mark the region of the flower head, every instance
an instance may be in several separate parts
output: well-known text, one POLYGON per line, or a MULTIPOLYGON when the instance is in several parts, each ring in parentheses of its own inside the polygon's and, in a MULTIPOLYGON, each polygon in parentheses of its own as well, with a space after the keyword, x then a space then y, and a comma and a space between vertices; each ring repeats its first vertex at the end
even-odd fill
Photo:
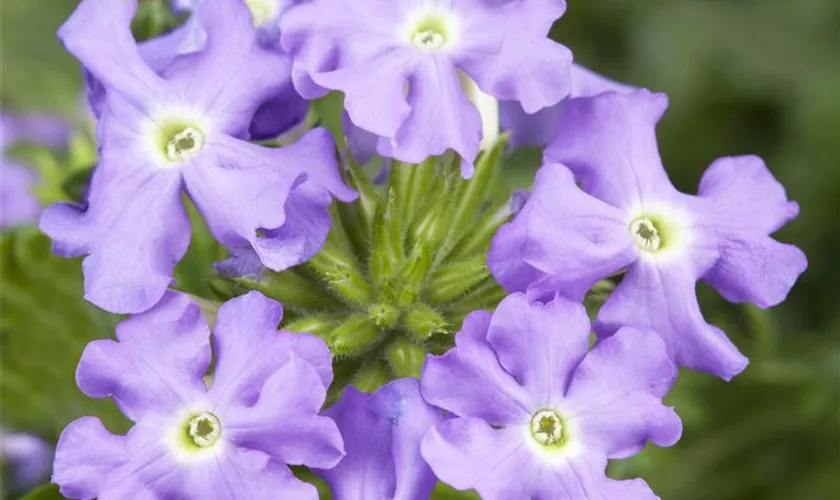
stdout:
POLYGON ((53 453, 51 445, 34 435, 0 429, 0 462, 7 464, 11 470, 11 488, 20 491, 25 491, 41 483, 49 474, 53 453))
POLYGON ((420 500, 428 498, 437 479, 420 455, 420 440, 430 428, 444 419, 442 412, 427 404, 420 395, 419 381, 413 378, 397 379, 382 387, 373 395, 361 393, 352 386, 348 386, 337 403, 323 413, 335 420, 345 440, 346 455, 335 469, 315 471, 330 485, 335 500, 366 500, 376 498, 400 500, 420 500))
POLYGON ((282 45, 294 58, 292 76, 296 89, 306 98, 322 97, 329 90, 339 90, 345 94, 345 106, 353 123, 379 137, 377 149, 380 154, 410 163, 417 163, 452 148, 463 158, 463 174, 469 175, 481 141, 482 127, 477 110, 470 102, 463 86, 477 85, 482 91, 500 100, 518 101, 528 113, 555 104, 568 94, 571 52, 546 38, 550 25, 566 10, 563 0, 525 0, 498 5, 478 0, 457 0, 446 2, 437 0, 405 1, 373 0, 313 0, 290 9, 281 21, 282 45))
POLYGON ((344 185, 337 171, 332 140, 324 129, 313 130, 293 145, 279 149, 262 148, 240 139, 245 135, 257 108, 277 90, 276 73, 286 67, 282 57, 261 47, 256 40, 250 12, 240 0, 210 0, 196 14, 207 31, 207 45, 201 53, 179 61, 183 68, 164 80, 144 63, 128 28, 137 5, 135 1, 84 0, 59 32, 64 44, 107 89, 105 111, 99 119, 100 163, 93 176, 86 208, 58 203, 45 211, 40 228, 53 239, 56 251, 66 256, 88 255, 84 265, 86 298, 110 312, 140 312, 156 304, 170 283, 173 268, 185 252, 190 240, 189 222, 181 200, 184 191, 204 216, 215 238, 231 249, 253 248, 266 268, 281 270, 310 258, 323 243, 331 225, 327 211, 332 195, 345 201, 354 199, 355 193, 344 185))
POLYGON ((264 499, 280 497, 318 499, 315 488, 294 478, 285 464, 330 468, 344 455, 340 431, 331 419, 318 415, 332 378, 330 354, 325 344, 311 335, 275 331, 283 312, 280 305, 254 292, 232 300, 220 307, 212 338, 198 306, 183 295, 169 292, 155 308, 122 322, 117 328, 117 340, 97 340, 86 346, 77 371, 77 384, 90 397, 111 397, 134 425, 125 436, 112 435, 96 417, 83 417, 70 424, 61 435, 56 452, 53 480, 68 498, 161 498, 264 499), (211 344, 214 369, 209 389, 204 380, 211 362, 211 344))
POLYGON ((729 379, 744 369, 748 361, 719 329, 705 322, 698 305, 694 287, 698 280, 706 281, 732 302, 752 302, 763 308, 781 303, 806 266, 806 256, 796 247, 778 242, 768 236, 798 214, 798 205, 788 200, 784 190, 757 156, 720 158, 711 165, 701 181, 698 197, 679 193, 669 182, 658 154, 654 127, 668 104, 664 95, 640 91, 626 95, 607 93, 593 98, 569 100, 560 121, 557 136, 545 153, 546 165, 538 172, 532 194, 520 213, 496 235, 489 258, 491 271, 507 290, 528 290, 533 296, 548 297, 557 292, 579 299, 596 281, 627 269, 619 286, 600 310, 594 328, 599 337, 608 337, 624 325, 654 330, 664 339, 670 355, 677 363, 729 379), (578 187, 573 172, 585 191, 578 187))
POLYGON ((484 500, 520 498, 550 498, 559 500, 602 499, 636 500, 657 498, 642 480, 616 481, 605 476, 606 460, 630 457, 642 450, 648 440, 663 447, 675 444, 681 433, 681 422, 673 410, 660 402, 676 376, 676 369, 667 358, 662 341, 652 332, 627 328, 599 342, 587 353, 590 325, 583 306, 560 297, 547 304, 533 303, 520 293, 504 299, 493 314, 480 310, 468 316, 456 338, 456 347, 442 356, 428 358, 421 380, 423 397, 432 404, 454 414, 455 418, 440 423, 422 439, 421 454, 441 480, 460 490, 475 488, 484 500))

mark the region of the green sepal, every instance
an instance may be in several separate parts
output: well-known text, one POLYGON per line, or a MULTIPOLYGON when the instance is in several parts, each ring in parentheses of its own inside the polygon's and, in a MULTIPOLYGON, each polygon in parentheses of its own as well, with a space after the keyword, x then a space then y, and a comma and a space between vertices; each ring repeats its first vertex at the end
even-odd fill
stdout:
POLYGON ((370 393, 374 392, 383 385, 392 380, 392 375, 388 365, 384 360, 378 359, 374 359, 365 362, 356 372, 353 378, 352 385, 363 392, 370 393))
POLYGON ((431 302, 438 304, 444 304, 464 295, 474 287, 490 277, 485 255, 483 253, 474 255, 469 259, 452 263, 440 268, 434 272, 425 294, 431 302))
POLYGON ((371 303, 372 290, 357 261, 351 253, 340 245, 328 239, 323 249, 305 265, 315 272, 335 294, 345 301, 356 304, 365 305, 371 303))
POLYGON ((501 134, 491 146, 483 152, 476 163, 474 175, 468 180, 461 183, 455 193, 455 199, 450 201, 456 207, 449 223, 446 248, 454 247, 463 237, 471 231, 471 226, 478 215, 485 207, 486 200, 490 198, 498 179, 501 160, 508 143, 509 134, 501 134))
POLYGON ((401 317, 401 313, 399 309, 387 303, 378 303, 368 307, 368 316, 380 329, 390 329, 396 327, 399 323, 401 317))
POLYGON ((345 151, 346 164, 343 170, 344 179, 349 186, 357 191, 358 197, 354 203, 336 203, 336 212, 339 220, 357 255, 366 256, 370 250, 370 245, 373 235, 373 230, 377 215, 383 202, 382 198, 376 191, 371 181, 362 171, 352 158, 349 151, 345 151))
POLYGON ((398 289, 396 300, 399 306, 406 306, 415 302, 420 294, 420 289, 427 277, 431 264, 431 252, 428 247, 418 244, 407 258, 400 273, 397 283, 398 289))
POLYGON ((483 309, 494 309, 497 304, 507 295, 505 291, 494 279, 490 278, 480 284, 467 295, 463 297, 456 302, 445 308, 445 312, 450 320, 460 324, 465 316, 473 311, 483 309))
POLYGON ((434 334, 447 332, 448 322, 440 313, 431 307, 422 303, 418 303, 413 306, 405 315, 403 322, 405 330, 413 339, 421 342, 426 340, 434 334))
POLYGON ((339 319, 333 314, 311 314, 295 320, 285 325, 283 329, 293 332, 300 333, 309 333, 317 336, 323 339, 327 338, 331 335, 337 324, 339 319))
POLYGON ((386 203, 380 206, 380 211, 377 216, 373 237, 373 245, 370 257, 370 270, 372 281, 376 283, 392 277, 399 271, 405 259, 403 244, 403 236, 400 226, 399 211, 396 205, 396 191, 390 189, 386 203))
POLYGON ((280 273, 270 272, 263 278, 259 280, 245 277, 235 278, 235 282, 248 289, 258 291, 269 297, 282 303, 285 307, 294 311, 300 311, 330 309, 339 305, 335 298, 316 283, 308 279, 297 269, 290 269, 280 273))
POLYGON ((426 352, 423 346, 411 342, 404 338, 398 336, 392 339, 385 348, 385 355, 392 372, 394 376, 398 378, 409 377, 419 378, 425 358, 426 352))
POLYGON ((490 245, 492 239, 502 225, 509 221, 512 214, 509 200, 505 199, 486 211, 486 215, 479 220, 477 224, 469 228, 447 256, 447 260, 455 260, 471 254, 479 252, 486 253, 490 245))
POLYGON ((351 357, 359 355, 371 349, 379 339, 381 334, 379 329, 368 316, 366 313, 356 313, 338 324, 333 330, 327 341, 334 355, 344 357, 351 357))
POLYGON ((405 168, 413 169, 410 181, 407 200, 401 203, 404 207, 403 221, 408 224, 413 223, 422 207, 430 202, 430 195, 437 176, 440 174, 440 170, 436 164, 441 160, 433 157, 428 159, 421 163, 416 165, 404 165, 405 168))

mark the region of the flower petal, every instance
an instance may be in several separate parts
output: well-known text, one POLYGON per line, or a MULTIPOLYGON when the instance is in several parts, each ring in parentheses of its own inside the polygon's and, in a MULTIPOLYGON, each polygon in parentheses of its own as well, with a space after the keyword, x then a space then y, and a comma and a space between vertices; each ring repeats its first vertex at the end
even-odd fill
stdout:
POLYGON ((391 448, 396 474, 396 488, 393 500, 423 500, 429 498, 436 482, 436 478, 427 464, 422 458, 420 450, 420 442, 430 428, 444 420, 443 412, 431 406, 422 398, 419 381, 413 378, 406 378, 393 381, 380 388, 369 400, 369 406, 390 423, 388 432, 393 434, 391 448))
POLYGON ((218 408, 225 423, 225 429, 236 446, 261 450, 284 463, 322 468, 333 468, 345 454, 341 435, 334 420, 317 415, 326 398, 326 388, 314 367, 295 354, 291 354, 287 362, 270 376, 263 387, 256 403, 251 406, 228 405, 218 408))
POLYGON ((118 313, 136 313, 149 309, 159 300, 171 282, 175 265, 186 251, 190 237, 188 218, 181 199, 181 181, 178 172, 147 170, 134 170, 124 165, 109 165, 102 163, 94 172, 87 208, 82 209, 69 204, 56 204, 45 210, 40 223, 41 229, 54 240, 54 247, 58 253, 68 256, 88 255, 83 264, 85 279, 85 298, 103 309, 118 313))
POLYGON ((551 297, 557 292, 574 299, 581 299, 594 283, 624 267, 634 260, 636 253, 628 233, 625 213, 586 194, 578 188, 570 171, 562 165, 549 164, 538 170, 533 190, 524 206, 511 222, 501 227, 492 241, 488 264, 495 278, 509 291, 527 291, 536 297, 551 297))
POLYGON ((718 158, 704 174, 700 184, 701 222, 720 239, 720 258, 713 269, 703 277, 731 302, 752 302, 762 307, 771 307, 783 301, 799 276, 807 266, 807 260, 802 251, 793 246, 777 242, 768 236, 798 215, 799 207, 795 202, 788 201, 783 187, 774 178, 761 159, 753 156, 718 158))
POLYGON ((338 401, 323 413, 336 422, 343 438, 346 455, 333 469, 319 469, 315 472, 328 483, 336 500, 358 500, 394 498, 396 483, 395 465, 392 453, 392 422, 371 410, 368 404, 369 395, 360 392, 351 386, 347 386, 338 401))
POLYGON ((674 191, 668 179, 660 160, 654 126, 667 108, 667 97, 663 94, 653 94, 645 90, 639 90, 630 94, 606 93, 590 98, 580 98, 567 100, 557 131, 556 137, 545 150, 544 159, 546 163, 558 162, 567 165, 582 183, 585 190, 597 198, 611 205, 627 210, 634 209, 641 205, 645 198, 655 199, 674 191))
POLYGON ((230 400, 236 400, 247 406, 256 402, 264 385, 270 376, 288 361, 292 353, 303 358, 318 372, 322 385, 328 387, 332 379, 331 353, 325 343, 312 335, 276 331, 283 313, 281 304, 253 291, 231 300, 221 306, 214 326, 212 343, 215 360, 214 382, 211 391, 217 404, 225 404, 230 400))
POLYGON ((282 91, 290 72, 291 62, 286 55, 262 46, 258 41, 257 31, 253 24, 251 12, 243 0, 212 0, 201 3, 194 12, 200 26, 206 34, 206 40, 201 51, 193 55, 181 57, 167 71, 168 78, 173 85, 189 92, 192 102, 205 109, 217 127, 227 133, 239 137, 244 137, 258 108, 265 102, 282 91))
POLYGON ((117 436, 110 433, 98 418, 88 416, 76 420, 66 427, 62 433, 57 446, 51 482, 59 485, 61 494, 66 498, 92 499, 98 496, 105 488, 112 473, 120 468, 130 458, 127 452, 124 436, 117 436))
POLYGON ((494 425, 501 425, 522 420, 526 416, 531 405, 531 397, 501 365, 486 337, 491 319, 490 313, 476 310, 464 319, 462 330, 455 335, 455 347, 442 356, 427 356, 421 379, 423 397, 431 404, 460 416, 481 418, 494 425))
POLYGON ((721 330, 705 322, 699 307, 695 293, 696 279, 685 264, 659 265, 641 259, 629 268, 621 283, 600 310, 595 323, 595 332, 602 337, 609 336, 625 325, 654 331, 664 340, 670 357, 680 365, 714 374, 728 381, 744 369, 748 362, 721 330))
POLYGON ((410 79, 408 97, 411 112, 402 125, 394 140, 380 139, 378 150, 380 154, 408 163, 420 163, 430 156, 441 155, 450 148, 462 157, 462 174, 466 177, 471 176, 475 159, 478 153, 482 133, 480 116, 476 108, 468 99, 461 86, 460 78, 456 68, 447 57, 428 57, 420 59, 410 79))
POLYGON ((463 24, 464 46, 455 56, 456 64, 477 82, 482 91, 500 100, 520 102, 526 113, 533 113, 543 108, 556 104, 569 94, 572 53, 565 47, 547 38, 551 23, 565 12, 565 2, 561 0, 526 0, 511 2, 500 7, 489 8, 485 2, 463 1, 452 2, 459 18, 463 24))
POLYGON ((59 30, 58 35, 68 51, 81 61, 85 68, 107 87, 121 94, 136 106, 140 106, 148 100, 148 96, 157 94, 163 82, 142 60, 130 29, 130 25, 137 8, 137 0, 84 0, 79 4, 74 12, 59 30))
POLYGON ((567 395, 569 405, 574 408, 569 418, 581 434, 580 438, 587 449, 597 449, 612 459, 629 457, 641 451, 648 440, 659 446, 672 446, 680 438, 682 428, 680 419, 672 409, 662 405, 661 399, 672 385, 677 375, 676 367, 669 361, 664 343, 654 332, 627 327, 620 330, 610 337, 600 340, 575 370, 567 395))
POLYGON ((487 339, 505 370, 516 378, 532 396, 536 405, 544 407, 564 395, 575 368, 587 352, 590 332, 590 321, 582 304, 559 297, 547 304, 532 302, 523 294, 513 294, 504 299, 493 314, 488 330, 487 339))
POLYGON ((155 308, 125 320, 117 326, 117 340, 97 340, 88 344, 83 353, 76 374, 77 383, 84 393, 95 398, 112 397, 126 416, 135 421, 142 419, 144 415, 165 413, 186 406, 203 395, 205 390, 203 378, 210 364, 209 330, 198 306, 185 295, 168 291, 155 308))

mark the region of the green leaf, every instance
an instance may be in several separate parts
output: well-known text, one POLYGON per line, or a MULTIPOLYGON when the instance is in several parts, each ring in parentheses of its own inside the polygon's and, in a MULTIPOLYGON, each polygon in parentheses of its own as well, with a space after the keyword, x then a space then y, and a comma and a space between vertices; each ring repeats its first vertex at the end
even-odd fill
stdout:
POLYGON ((54 484, 44 484, 32 490, 22 497, 21 500, 62 500, 66 498, 59 492, 59 487, 54 484))
POLYGON ((40 435, 47 439, 56 440, 64 427, 73 420, 84 415, 98 415, 112 431, 119 432, 127 428, 127 422, 111 400, 96 400, 83 395, 75 383, 76 366, 85 346, 92 340, 111 337, 119 317, 98 310, 83 299, 82 275, 78 260, 67 260, 52 254, 49 240, 31 227, 0 235, 0 311, 0 404, 3 408, 2 426, 40 435))

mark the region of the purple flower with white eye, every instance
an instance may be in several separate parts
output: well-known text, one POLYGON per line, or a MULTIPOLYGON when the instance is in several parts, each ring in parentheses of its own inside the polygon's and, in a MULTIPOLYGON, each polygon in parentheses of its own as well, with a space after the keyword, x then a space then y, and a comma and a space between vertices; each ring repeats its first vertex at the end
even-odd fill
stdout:
POLYGON ((35 196, 33 190, 37 182, 38 177, 35 172, 23 163, 6 157, 6 150, 16 142, 34 142, 43 144, 51 148, 58 148, 67 144, 69 132, 67 124, 55 117, 38 115, 11 115, 0 112, 0 229, 20 224, 28 224, 37 221, 42 206, 35 196))
POLYGON ((278 149, 263 148, 240 139, 245 134, 257 106, 276 90, 275 73, 284 67, 283 58, 257 45, 250 13, 241 0, 211 0, 195 13, 209 35, 203 52, 181 60, 182 70, 164 80, 142 62, 129 28, 136 6, 136 1, 84 0, 59 32, 64 44, 106 88, 107 107, 98 124, 100 163, 93 175, 87 207, 59 204, 46 209, 40 226, 54 241, 54 250, 65 256, 89 255, 84 261, 85 297, 105 310, 122 313, 142 312, 156 303, 170 285, 173 268, 186 251, 190 238, 189 222, 181 199, 184 191, 204 216, 215 238, 234 251, 252 248, 266 267, 278 271, 305 261, 317 252, 325 240, 331 224, 328 209, 332 195, 346 202, 354 199, 356 193, 343 184, 336 165, 333 143, 327 130, 314 130, 293 145, 278 149))
MULTIPOLYGON (((310 104, 295 91, 290 79, 291 59, 285 56, 283 70, 276 66, 277 72, 272 77, 277 84, 277 90, 260 104, 255 112, 249 128, 250 138, 258 140, 276 137, 303 122, 310 104)), ((185 65, 178 63, 183 57, 201 52, 206 46, 208 33, 198 16, 192 15, 182 25, 169 32, 143 42, 138 45, 141 58, 155 73, 168 78, 176 74, 185 65)), ((261 45, 280 54, 279 43, 279 18, 296 2, 292 0, 241 0, 248 6, 255 29, 254 34, 261 45)), ((85 78, 88 100, 95 115, 102 114, 105 98, 105 89, 95 77, 86 71, 85 78)), ((179 12, 196 11, 209 2, 211 9, 214 0, 184 0, 173 2, 173 9, 179 12)), ((184 71, 190 71, 190 64, 186 63, 184 71)))
POLYGON ((593 98, 568 100, 555 140, 545 151, 546 164, 538 172, 530 199, 513 221, 501 228, 494 239, 488 262, 495 277, 509 291, 525 291, 536 297, 549 297, 557 292, 579 299, 596 281, 626 269, 623 280, 599 311, 594 330, 603 339, 625 325, 654 330, 664 339, 671 357, 680 365, 714 374, 727 380, 742 371, 748 362, 721 330, 705 322, 694 291, 697 280, 707 281, 731 302, 751 302, 763 308, 781 303, 808 263, 799 248, 776 241, 769 236, 798 214, 798 205, 788 200, 784 190, 759 158, 750 155, 717 159, 703 175, 697 197, 680 193, 671 185, 658 154, 654 127, 668 104, 665 95, 639 91, 625 96, 610 92, 593 98), (585 192, 578 187, 572 171, 582 183, 585 192))
POLYGON ((558 102, 569 93, 570 50, 546 38, 552 23, 565 12, 564 0, 522 0, 496 6, 481 0, 312 0, 289 10, 281 21, 281 45, 294 59, 292 76, 295 87, 306 98, 319 98, 331 90, 343 91, 345 106, 353 123, 379 137, 377 151, 382 155, 410 163, 417 163, 453 148, 463 159, 463 174, 469 176, 479 149, 483 129, 478 112, 470 102, 462 85, 471 79, 484 92, 498 99, 518 101, 529 114, 558 102))
POLYGON ((286 464, 326 468, 336 465, 343 455, 342 439, 334 421, 319 414, 332 378, 330 350, 315 336, 276 331, 283 307, 254 291, 221 306, 211 335, 198 306, 184 295, 169 291, 155 308, 119 323, 116 340, 97 340, 85 347, 76 375, 78 386, 90 397, 111 397, 134 425, 125 436, 110 434, 96 417, 81 417, 63 431, 57 447, 52 480, 66 497, 79 499, 146 498, 258 499, 287 498, 318 500, 315 488, 294 478, 286 464), (212 358, 214 369, 209 388, 204 379, 212 358))
POLYGON ((323 412, 336 422, 342 434, 347 454, 337 466, 329 470, 314 470, 329 484, 334 500, 367 500, 371 499, 420 500, 428 499, 436 482, 436 477, 420 455, 420 441, 430 428, 444 419, 443 413, 425 402, 420 393, 419 381, 415 379, 398 379, 382 387, 372 395, 362 393, 351 386, 347 387, 338 402, 323 412))
MULTIPOLYGON (((554 138, 559 121, 564 109, 564 101, 531 114, 527 113, 517 101, 504 101, 499 103, 500 122, 502 130, 511 131, 510 148, 517 148, 527 146, 544 147, 554 138)), ((591 97, 609 91, 628 93, 635 91, 635 87, 613 81, 577 64, 573 64, 571 68, 571 88, 568 98, 585 97, 591 97)))
POLYGON ((674 411, 660 402, 676 377, 676 368, 667 358, 663 343, 654 332, 625 328, 598 343, 587 353, 591 326, 583 306, 560 297, 547 304, 533 303, 520 293, 504 298, 494 313, 478 311, 468 315, 455 339, 456 347, 442 356, 428 357, 421 377, 422 395, 431 404, 453 413, 456 417, 439 424, 424 437, 421 446, 422 456, 441 480, 460 490, 476 489, 484 500, 533 499, 571 500, 588 499, 648 500, 657 498, 643 480, 616 481, 605 476, 607 460, 630 457, 642 450, 648 440, 660 446, 672 446, 681 436, 681 421, 674 411))

